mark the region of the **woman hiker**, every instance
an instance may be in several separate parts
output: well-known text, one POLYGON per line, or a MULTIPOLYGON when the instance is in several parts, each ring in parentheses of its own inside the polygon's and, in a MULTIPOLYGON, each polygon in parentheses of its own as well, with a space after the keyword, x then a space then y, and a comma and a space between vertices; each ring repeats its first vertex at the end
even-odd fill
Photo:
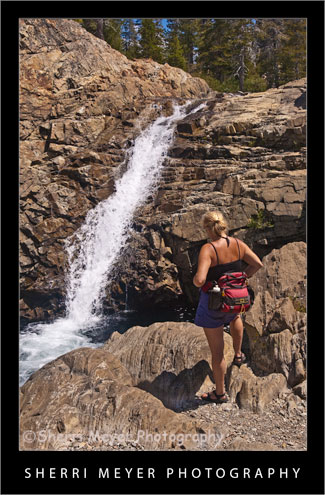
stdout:
MULTIPOLYGON (((244 270, 249 278, 257 272, 263 265, 258 256, 241 240, 227 236, 228 226, 221 212, 208 212, 203 217, 203 226, 212 242, 204 244, 200 250, 197 271, 193 279, 194 286, 201 288, 208 281, 218 280, 220 276, 227 272, 242 272, 241 259, 249 265, 244 270)), ((230 332, 233 339, 233 345, 235 353, 233 364, 239 366, 245 361, 245 357, 241 350, 243 334, 243 323, 240 314, 227 313, 208 309, 209 293, 200 289, 200 297, 194 322, 198 326, 203 327, 212 355, 212 370, 216 388, 213 392, 203 394, 200 398, 206 401, 218 403, 223 403, 228 401, 225 391, 224 377, 226 372, 226 364, 223 353, 224 349, 223 331, 224 325, 230 324, 230 332)))

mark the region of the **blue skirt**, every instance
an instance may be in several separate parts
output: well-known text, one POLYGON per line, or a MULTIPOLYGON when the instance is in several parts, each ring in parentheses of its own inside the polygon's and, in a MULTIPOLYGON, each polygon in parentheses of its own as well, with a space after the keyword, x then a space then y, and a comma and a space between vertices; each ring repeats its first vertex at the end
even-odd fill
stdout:
POLYGON ((212 328, 217 328, 228 324, 238 315, 233 313, 227 313, 219 311, 213 310, 208 310, 208 305, 209 293, 204 292, 200 288, 200 297, 194 321, 194 324, 201 327, 212 328))

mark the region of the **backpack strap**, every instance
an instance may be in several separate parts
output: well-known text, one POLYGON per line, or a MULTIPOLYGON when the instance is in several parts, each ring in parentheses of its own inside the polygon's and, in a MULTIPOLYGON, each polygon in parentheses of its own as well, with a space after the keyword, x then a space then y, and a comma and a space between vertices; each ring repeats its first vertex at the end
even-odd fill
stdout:
POLYGON ((211 241, 210 243, 214 249, 217 257, 217 263, 219 266, 219 260, 217 251, 215 247, 211 241))

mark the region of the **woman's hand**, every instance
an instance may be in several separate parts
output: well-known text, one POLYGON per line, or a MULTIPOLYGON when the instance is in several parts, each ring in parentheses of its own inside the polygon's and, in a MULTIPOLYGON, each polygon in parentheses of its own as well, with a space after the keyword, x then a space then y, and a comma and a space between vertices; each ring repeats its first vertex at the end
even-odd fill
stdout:
POLYGON ((243 261, 245 261, 248 265, 245 269, 245 273, 247 274, 248 278, 252 277, 259 269, 263 267, 263 265, 259 257, 242 241, 240 241, 240 250, 244 249, 243 261))

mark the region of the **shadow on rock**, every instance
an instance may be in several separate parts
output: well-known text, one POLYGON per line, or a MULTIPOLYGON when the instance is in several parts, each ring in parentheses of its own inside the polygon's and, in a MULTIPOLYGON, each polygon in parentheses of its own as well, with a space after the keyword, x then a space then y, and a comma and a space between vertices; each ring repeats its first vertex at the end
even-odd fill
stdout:
POLYGON ((164 406, 175 411, 179 409, 186 410, 192 409, 198 407, 195 400, 199 400, 195 396, 202 386, 208 376, 213 383, 213 378, 212 371, 207 361, 201 360, 191 368, 182 370, 178 375, 172 372, 164 371, 151 382, 147 380, 142 381, 136 386, 150 393, 163 402, 164 406))

